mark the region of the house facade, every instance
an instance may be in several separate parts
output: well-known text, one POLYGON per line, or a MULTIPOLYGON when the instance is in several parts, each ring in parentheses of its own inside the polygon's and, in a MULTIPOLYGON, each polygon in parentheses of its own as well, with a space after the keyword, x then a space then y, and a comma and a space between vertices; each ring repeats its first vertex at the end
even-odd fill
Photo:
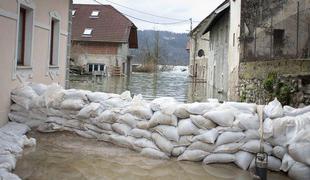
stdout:
MULTIPOLYGON (((280 97, 286 105, 310 104, 309 89, 310 63, 310 0, 287 0, 279 1, 265 0, 261 1, 243 0, 226 0, 209 15, 198 27, 199 31, 203 32, 200 39, 204 36, 210 37, 205 45, 209 45, 207 52, 207 61, 206 63, 208 96, 218 98, 222 100, 232 100, 263 103, 270 100, 272 96, 280 97)), ((203 72, 198 69, 196 73, 198 76, 203 72)), ((196 49, 192 48, 191 51, 198 53, 196 49)))
POLYGON ((48 84, 53 83, 58 83, 65 87, 67 51, 69 12, 71 0, 0 0, 0 22, 1 26, 0 31, 0 80, 2 86, 0 93, 0 126, 6 123, 8 119, 7 115, 11 104, 10 95, 11 90, 25 82, 32 82, 48 84))
POLYGON ((131 21, 110 5, 89 5, 73 4, 72 45, 71 58, 75 65, 82 67, 85 71, 90 73, 110 76, 111 75, 126 75, 131 73, 131 57, 129 53, 129 48, 138 48, 137 33, 137 28, 131 21))

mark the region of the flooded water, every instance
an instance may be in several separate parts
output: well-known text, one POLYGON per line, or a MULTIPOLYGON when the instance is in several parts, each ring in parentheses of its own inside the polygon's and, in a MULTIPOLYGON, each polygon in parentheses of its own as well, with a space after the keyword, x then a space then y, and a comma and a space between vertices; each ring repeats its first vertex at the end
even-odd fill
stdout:
MULTIPOLYGON (((37 138, 37 147, 32 149, 26 149, 22 158, 17 161, 17 165, 14 173, 15 173, 25 180, 102 180, 109 179, 116 180, 120 179, 129 180, 151 180, 155 179, 184 180, 213 180, 230 179, 251 180, 252 178, 249 172, 243 171, 232 165, 211 165, 205 166, 200 163, 190 162, 181 162, 174 160, 157 160, 144 157, 133 151, 115 146, 111 144, 90 139, 85 139, 69 133, 63 133, 43 134, 35 132, 31 132, 29 136, 37 138)), ((286 180, 287 178, 281 174, 271 173, 268 178, 276 180, 280 179, 286 180)))
POLYGON ((160 72, 156 74, 152 73, 132 73, 132 75, 128 77, 106 77, 84 76, 70 76, 70 88, 83 89, 95 91, 99 91, 119 94, 127 90, 131 91, 132 94, 142 94, 145 99, 150 100, 154 99, 158 97, 175 97, 178 101, 182 102, 207 101, 207 95, 204 87, 204 83, 194 84, 188 76, 188 72, 172 71, 167 72, 160 72))

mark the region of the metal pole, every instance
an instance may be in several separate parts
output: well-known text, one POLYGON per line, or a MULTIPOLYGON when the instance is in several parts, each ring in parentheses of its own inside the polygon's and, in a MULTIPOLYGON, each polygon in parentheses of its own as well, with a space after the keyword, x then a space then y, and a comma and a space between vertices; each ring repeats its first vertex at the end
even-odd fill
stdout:
POLYGON ((296 55, 298 58, 299 54, 299 7, 300 5, 298 0, 297 5, 297 28, 296 33, 297 31, 296 36, 297 36, 296 39, 296 55))
POLYGON ((67 44, 67 52, 66 56, 67 54, 66 61, 66 70, 65 74, 66 72, 65 79, 65 88, 68 89, 70 87, 69 82, 70 63, 71 49, 71 35, 72 19, 72 7, 73 1, 71 0, 69 0, 68 19, 68 27, 67 44))

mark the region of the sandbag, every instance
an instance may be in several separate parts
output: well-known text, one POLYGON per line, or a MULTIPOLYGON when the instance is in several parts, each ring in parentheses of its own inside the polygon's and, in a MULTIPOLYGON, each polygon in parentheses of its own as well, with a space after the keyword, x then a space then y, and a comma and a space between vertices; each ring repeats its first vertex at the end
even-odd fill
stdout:
POLYGON ((139 138, 141 139, 137 139, 134 143, 135 146, 142 148, 152 148, 158 150, 160 149, 151 141, 145 138, 139 138))
POLYGON ((210 130, 209 130, 202 134, 198 135, 194 137, 193 141, 201 141, 205 143, 207 143, 214 144, 214 143, 217 138, 219 133, 218 132, 216 129, 212 129, 210 130))
POLYGON ((216 153, 235 153, 240 150, 238 149, 245 143, 231 143, 227 144, 224 144, 216 147, 213 152, 216 153))
POLYGON ((225 132, 223 133, 217 138, 216 145, 220 145, 232 143, 239 142, 243 139, 245 138, 245 134, 241 132, 225 132))
POLYGON ((186 151, 176 159, 179 161, 200 161, 204 159, 209 153, 210 155, 210 153, 200 150, 186 150, 186 151))
POLYGON ((84 106, 85 104, 83 100, 81 99, 68 99, 64 100, 61 104, 61 109, 72 110, 81 110, 84 106))
POLYGON ((26 98, 30 99, 30 100, 38 96, 38 95, 30 86, 24 85, 21 87, 16 88, 11 91, 11 95, 13 95, 26 98))
POLYGON ((90 123, 94 125, 103 130, 110 131, 112 131, 112 125, 109 123, 101 122, 96 118, 94 119, 90 119, 90 123))
POLYGON ((172 156, 177 157, 178 157, 187 149, 183 146, 179 146, 181 147, 174 147, 172 151, 172 156))
POLYGON ((152 138, 156 145, 164 152, 169 155, 170 155, 172 151, 174 146, 173 145, 171 142, 164 137, 157 133, 152 133, 152 138))
POLYGON ((281 164, 282 164, 280 159, 277 158, 272 156, 268 156, 268 163, 267 167, 269 170, 276 171, 280 171, 281 164))
POLYGON ((239 122, 237 123, 240 128, 244 130, 253 129, 257 130, 258 128, 259 130, 259 121, 258 116, 256 113, 255 115, 246 113, 241 113, 237 115, 236 114, 236 119, 235 121, 239 122))
POLYGON ((269 118, 268 118, 264 120, 263 125, 263 133, 265 134, 263 134, 265 139, 267 139, 273 136, 273 121, 269 118))
POLYGON ((134 146, 135 138, 134 138, 130 136, 124 136, 113 134, 114 135, 110 135, 110 139, 112 143, 119 146, 128 148, 133 149, 134 149, 134 146))
POLYGON ((112 130, 118 133, 119 134, 124 136, 128 136, 130 134, 131 128, 131 127, 125 124, 115 123, 113 124, 112 125, 112 130))
POLYGON ((151 132, 150 132, 146 130, 135 128, 131 130, 130 135, 136 138, 142 138, 151 139, 151 134, 152 136, 151 132))
POLYGON ((11 100, 15 103, 21 106, 27 110, 29 110, 31 107, 31 99, 29 99, 25 97, 13 95, 11 95, 11 100))
POLYGON ((266 116, 267 117, 271 119, 282 117, 284 113, 281 103, 277 100, 277 98, 274 99, 274 100, 268 103, 269 104, 264 107, 264 113, 266 116))
POLYGON ((123 115, 121 115, 119 116, 116 122, 124 124, 126 124, 132 128, 135 128, 136 127, 139 120, 138 119, 138 118, 128 113, 127 113, 123 115))
POLYGON ((103 110, 101 107, 102 106, 98 103, 91 103, 89 104, 80 110, 78 114, 77 115, 78 118, 86 119, 90 118, 94 118, 100 115, 103 110))
POLYGON ((254 155, 248 152, 242 151, 238 151, 240 152, 235 153, 235 159, 234 163, 239 167, 244 170, 247 170, 252 161, 254 157, 254 155))
POLYGON ((202 115, 211 110, 217 107, 218 105, 219 107, 219 103, 200 103, 194 102, 196 103, 189 104, 187 108, 187 110, 190 114, 201 115, 202 115))
POLYGON ((88 92, 90 93, 86 93, 86 97, 88 98, 88 101, 93 102, 99 103, 108 99, 112 97, 109 96, 109 94, 102 92, 88 92))
POLYGON ((30 131, 30 129, 27 125, 19 123, 13 122, 8 122, 8 123, 1 127, 0 126, 0 131, 5 132, 7 134, 19 136, 21 136, 25 134, 29 131, 30 131))
POLYGON ((36 93, 36 94, 40 96, 44 94, 48 87, 46 86, 48 85, 37 83, 31 83, 27 85, 32 88, 36 93))
POLYGON ((179 140, 177 144, 181 146, 187 146, 191 144, 193 140, 194 136, 190 135, 188 136, 180 136, 179 140))
POLYGON ((288 176, 293 179, 300 180, 309 180, 310 178, 310 167, 302 163, 297 162, 293 164, 288 173, 288 176))
POLYGON ((176 127, 172 126, 162 125, 160 125, 153 128, 153 129, 161 135, 167 138, 168 140, 177 142, 179 141, 179 137, 178 130, 176 127))
MULTIPOLYGON (((255 153, 255 154, 259 152, 260 152, 260 140, 251 140, 247 142, 243 145, 242 145, 240 149, 248 152, 255 153)), ((263 143, 264 148, 264 152, 265 152, 270 155, 272 152, 272 146, 266 143, 263 143)))
MULTIPOLYGON (((170 106, 172 106, 178 103, 175 98, 171 97, 159 97, 161 98, 157 98, 151 101, 150 106, 153 111, 159 111, 164 110, 168 107, 167 104, 170 106)), ((176 108, 174 107, 170 113, 171 115, 175 110, 176 108)))
POLYGON ((64 92, 64 98, 65 100, 70 99, 79 100, 86 101, 89 99, 86 96, 87 92, 88 92, 90 91, 79 90, 73 89, 69 89, 65 91, 64 92))
POLYGON ((217 147, 213 144, 205 143, 198 141, 196 142, 195 142, 189 145, 187 149, 190 150, 201 150, 207 152, 213 152, 213 150, 217 147))
POLYGON ((195 135, 199 134, 199 128, 193 124, 191 120, 189 119, 186 119, 179 121, 178 126, 178 132, 180 136, 191 135, 195 135))
POLYGON ((275 146, 272 151, 272 155, 273 155, 278 158, 280 159, 284 158, 283 157, 287 152, 287 148, 280 146, 275 146))
POLYGON ((301 115, 305 113, 309 113, 310 111, 310 106, 308 106, 301 108, 296 109, 292 107, 288 106, 284 106, 283 108, 284 114, 284 116, 294 116, 292 117, 296 116, 301 115))
POLYGON ((244 132, 245 136, 245 141, 254 140, 252 139, 256 140, 261 138, 260 137, 258 130, 250 129, 248 130, 247 130, 244 132))
POLYGON ((280 169, 281 170, 285 172, 286 172, 294 165, 296 161, 294 160, 293 159, 289 154, 285 153, 285 155, 283 157, 280 169))
POLYGON ((211 120, 215 123, 221 126, 228 127, 232 126, 235 116, 234 118, 234 113, 230 110, 213 110, 215 111, 210 111, 204 114, 203 116, 206 118, 211 120))
POLYGON ((187 111, 189 104, 179 104, 178 106, 177 104, 174 114, 175 116, 181 119, 185 119, 190 117, 190 113, 187 111))
POLYGON ((171 115, 163 114, 162 112, 158 111, 156 112, 155 112, 148 123, 149 123, 149 127, 154 127, 158 125, 166 125, 177 126, 177 117, 175 115, 171 115))
POLYGON ((99 121, 98 122, 112 123, 111 124, 115 123, 117 119, 116 115, 113 111, 109 110, 106 110, 100 114, 99 117, 95 118, 99 121))
POLYGON ((212 121, 203 117, 204 116, 198 115, 190 115, 190 118, 194 125, 196 125, 198 128, 203 129, 211 129, 216 127, 217 125, 212 121))
POLYGON ((169 156, 168 156, 164 153, 155 149, 151 148, 144 148, 143 150, 142 148, 141 155, 142 155, 153 158, 158 159, 169 159, 169 156))
POLYGON ((0 179, 7 180, 21 180, 18 176, 9 172, 5 169, 4 168, 0 168, 0 179))
POLYGON ((252 114, 256 113, 257 107, 257 105, 253 103, 249 103, 237 102, 225 102, 224 105, 227 105, 237 109, 240 111, 247 113, 252 113, 252 114))
POLYGON ((153 114, 152 111, 148 105, 132 105, 128 107, 125 111, 125 113, 129 113, 139 118, 144 119, 149 119, 151 118, 153 114))
POLYGON ((310 164, 310 143, 296 143, 294 144, 290 144, 288 147, 288 152, 291 157, 296 161, 300 162, 309 166, 310 164))
POLYGON ((17 160, 16 160, 15 156, 9 153, 7 154, 0 154, 0 169, 2 168, 4 169, 8 169, 6 170, 11 171, 15 169, 16 163, 17 160))
POLYGON ((137 128, 144 129, 145 130, 149 129, 150 126, 148 121, 141 121, 137 123, 137 128))
POLYGON ((215 154, 211 154, 205 157, 203 161, 203 164, 220 163, 230 163, 235 161, 235 155, 231 154, 219 153, 215 154))

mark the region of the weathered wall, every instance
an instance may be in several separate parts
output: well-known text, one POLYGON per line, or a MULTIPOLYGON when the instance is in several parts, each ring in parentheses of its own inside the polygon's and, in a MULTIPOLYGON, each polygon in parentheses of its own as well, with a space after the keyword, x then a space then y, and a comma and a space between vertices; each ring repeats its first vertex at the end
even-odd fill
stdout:
POLYGON ((261 103, 265 103, 269 101, 274 96, 284 96, 278 98, 284 98, 283 100, 289 102, 287 103, 294 106, 298 106, 301 104, 310 104, 310 93, 309 89, 310 79, 310 60, 274 60, 272 61, 267 61, 245 62, 240 63, 239 76, 240 80, 238 89, 241 101, 254 102, 259 103, 259 99, 261 99, 261 103), (280 85, 280 89, 277 90, 280 92, 274 92, 270 93, 265 87, 270 74, 275 74, 279 75, 272 81, 276 81, 272 86, 280 85), (289 88, 289 94, 282 94, 287 92, 281 92, 284 91, 288 91, 284 88, 289 88))
POLYGON ((19 10, 17 6, 18 4, 16 0, 0 0, 0 22, 1 26, 0 31, 0 52, 1 56, 0 63, 1 63, 0 70, 0 80, 2 87, 0 93, 0 97, 1 101, 0 106, 0 126, 6 123, 8 119, 7 115, 9 111, 10 102, 10 91, 25 81, 49 84, 53 82, 60 83, 63 87, 65 84, 65 72, 66 56, 67 30, 69 11, 69 0, 28 0, 27 2, 33 3, 35 5, 34 14, 34 32, 32 51, 31 66, 16 68, 15 64, 16 64, 15 54, 17 46, 16 41, 17 32, 18 12, 19 10), (60 32, 59 63, 57 67, 49 67, 49 45, 50 23, 50 15, 48 14, 52 11, 56 11, 60 16, 60 32))

